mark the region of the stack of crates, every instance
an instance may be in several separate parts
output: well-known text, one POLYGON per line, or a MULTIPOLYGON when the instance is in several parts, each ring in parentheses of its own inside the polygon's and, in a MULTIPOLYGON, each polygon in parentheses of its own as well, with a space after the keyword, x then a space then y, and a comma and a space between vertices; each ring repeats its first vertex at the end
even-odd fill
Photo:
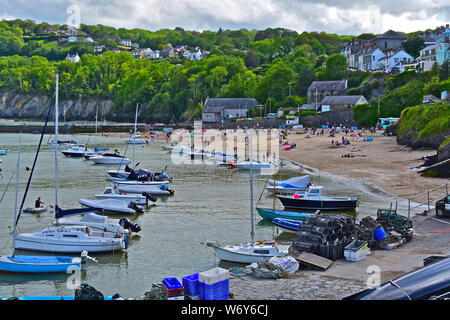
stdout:
POLYGON ((371 253, 369 248, 368 247, 367 241, 359 240, 355 240, 346 246, 344 251, 344 255, 347 261, 351 261, 354 262, 359 261, 364 259, 371 253))
POLYGON ((200 299, 199 292, 199 282, 198 277, 199 279, 199 273, 196 273, 182 278, 183 288, 184 286, 184 292, 187 297, 192 300, 198 300, 200 299))
POLYGON ((164 278, 162 282, 162 288, 164 291, 166 295, 166 299, 169 300, 184 300, 184 290, 183 286, 179 281, 177 278, 164 278))
POLYGON ((229 296, 229 271, 219 267, 218 267, 202 272, 198 273, 199 285, 199 296, 201 300, 227 300, 229 296))

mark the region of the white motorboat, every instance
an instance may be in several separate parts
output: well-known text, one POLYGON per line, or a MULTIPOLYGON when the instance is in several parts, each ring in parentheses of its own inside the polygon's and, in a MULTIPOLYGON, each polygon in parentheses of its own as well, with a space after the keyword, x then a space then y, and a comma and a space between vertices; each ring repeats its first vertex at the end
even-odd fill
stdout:
POLYGON ((242 263, 250 264, 250 263, 266 261, 273 257, 279 257, 286 256, 288 253, 289 246, 280 246, 275 243, 262 243, 249 243, 241 244, 237 246, 225 245, 227 246, 222 246, 210 243, 206 244, 213 248, 215 253, 220 260, 242 263))
POLYGON ((132 202, 136 203, 138 205, 145 205, 147 202, 147 198, 141 194, 135 193, 122 193, 117 190, 117 187, 106 187, 102 194, 95 194, 94 197, 98 199, 116 199, 126 201, 129 203, 132 202))
POLYGON ((144 181, 130 180, 126 180, 124 181, 115 181, 113 182, 115 186, 160 186, 165 184, 166 185, 170 183, 170 181, 169 180, 161 181, 144 181))
POLYGON ((112 213, 133 214, 137 212, 141 213, 143 212, 142 208, 138 206, 132 202, 123 200, 113 199, 105 199, 95 200, 83 199, 79 199, 79 203, 85 207, 90 208, 97 210, 101 209, 105 212, 112 213))
POLYGON ((117 152, 113 152, 115 153, 104 153, 101 155, 95 156, 90 158, 94 163, 99 164, 129 164, 130 160, 127 158, 121 155, 117 152))
POLYGON ((80 253, 84 251, 93 252, 103 252, 121 250, 127 247, 128 238, 114 233, 94 231, 86 226, 56 226, 43 229, 34 233, 22 233, 15 236, 14 241, 15 249, 37 251, 41 251, 59 253, 80 253))
POLYGON ((62 149, 68 149, 74 147, 84 147, 84 145, 83 143, 79 143, 75 141, 71 140, 58 140, 58 141, 57 145, 56 142, 56 140, 52 139, 47 142, 47 147, 50 149, 56 149, 56 145, 58 146, 58 149, 64 150, 62 149))
POLYGON ((94 154, 94 152, 92 150, 85 147, 74 146, 68 149, 60 151, 66 156, 71 157, 83 157, 85 153, 86 154, 94 154))
POLYGON ((128 234, 131 232, 138 232, 142 229, 136 224, 132 224, 127 218, 116 219, 107 217, 107 216, 95 214, 95 213, 90 212, 80 216, 67 216, 59 219, 53 222, 54 225, 79 226, 85 226, 90 228, 91 230, 96 231, 105 232, 103 231, 124 235, 128 234))
MULTIPOLYGON (((122 193, 130 193, 147 194, 151 196, 169 196, 174 194, 174 192, 168 188, 166 184, 159 185, 145 184, 138 185, 136 184, 120 184, 116 185, 118 191, 122 193)), ((113 183, 117 183, 117 180, 116 182, 113 183)))

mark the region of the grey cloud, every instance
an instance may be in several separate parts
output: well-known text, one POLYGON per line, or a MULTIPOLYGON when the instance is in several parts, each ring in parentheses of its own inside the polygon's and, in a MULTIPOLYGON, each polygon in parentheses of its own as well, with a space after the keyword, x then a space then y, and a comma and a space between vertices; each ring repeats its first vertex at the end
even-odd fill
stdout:
POLYGON ((76 4, 81 8, 81 23, 90 24, 102 24, 116 27, 139 28, 154 30, 179 26, 191 30, 216 30, 220 27, 227 29, 263 29, 269 27, 282 27, 299 31, 323 31, 341 34, 359 34, 365 32, 383 33, 386 24, 395 25, 394 30, 410 32, 410 27, 403 18, 403 26, 394 24, 401 15, 422 22, 425 29, 435 27, 436 22, 443 24, 450 18, 450 8, 445 0, 367 0, 356 1, 352 0, 243 0, 145 0, 140 1, 106 0, 52 0, 48 1, 36 0, 0 0, 0 17, 14 17, 24 19, 28 18, 40 22, 64 24, 68 16, 66 10, 69 5, 76 4))

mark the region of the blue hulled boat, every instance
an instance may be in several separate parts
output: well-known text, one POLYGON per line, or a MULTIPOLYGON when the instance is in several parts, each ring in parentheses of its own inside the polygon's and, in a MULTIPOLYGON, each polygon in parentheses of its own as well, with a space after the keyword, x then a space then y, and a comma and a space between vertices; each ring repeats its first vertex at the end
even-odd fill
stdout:
POLYGON ((310 216, 316 214, 314 213, 301 213, 297 212, 281 211, 269 209, 261 208, 256 208, 256 209, 258 213, 264 220, 271 221, 276 218, 290 219, 291 220, 302 221, 309 217, 310 216))
POLYGON ((290 233, 297 233, 297 232, 299 229, 299 227, 302 222, 301 221, 286 219, 280 218, 276 218, 272 220, 272 223, 284 231, 290 233))

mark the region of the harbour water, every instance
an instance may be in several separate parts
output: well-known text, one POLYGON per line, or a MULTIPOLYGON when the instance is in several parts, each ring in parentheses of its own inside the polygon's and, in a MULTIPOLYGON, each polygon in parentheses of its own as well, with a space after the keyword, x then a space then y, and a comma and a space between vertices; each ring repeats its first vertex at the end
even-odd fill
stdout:
MULTIPOLYGON (((158 172, 168 164, 167 172, 173 179, 171 187, 176 193, 171 197, 158 199, 144 214, 129 218, 142 227, 142 231, 134 234, 126 251, 93 255, 99 263, 89 261, 82 267, 81 282, 88 283, 107 295, 118 293, 124 297, 139 297, 152 288, 152 283, 160 283, 163 277, 182 277, 217 266, 230 267, 234 264, 219 262, 214 256, 212 249, 206 246, 205 242, 217 242, 225 244, 237 244, 250 241, 250 189, 248 172, 231 171, 226 168, 202 164, 189 164, 177 165, 171 162, 171 155, 161 148, 163 141, 151 141, 147 146, 137 145, 135 149, 135 161, 140 163, 139 167, 158 172)), ((59 176, 58 205, 64 209, 80 208, 78 200, 82 198, 94 199, 93 195, 102 192, 109 183, 106 171, 117 166, 97 165, 80 158, 69 158, 60 153, 58 157, 59 176)), ((73 295, 74 290, 67 288, 68 274, 48 275, 0 274, 0 297, 43 295, 73 295)), ((324 174, 316 174, 311 177, 312 182, 323 186, 325 195, 336 196, 356 196, 361 204, 356 211, 358 216, 375 215, 378 208, 389 206, 391 199, 354 183, 329 177, 324 174)), ((27 199, 24 207, 32 207, 38 196, 47 204, 53 206, 55 201, 54 174, 54 150, 48 149, 45 136, 27 199)), ((12 226, 15 204, 15 176, 0 206, 0 256, 12 253, 12 243, 8 226, 12 226)), ((12 150, 5 156, 1 156, 0 197, 16 167, 19 134, 0 134, 0 147, 12 150)), ((40 135, 22 134, 19 194, 19 203, 22 199, 29 172, 24 169, 32 166, 40 135)), ((23 213, 18 226, 19 232, 34 232, 50 225, 54 219, 54 211, 50 207, 47 213, 35 215, 23 213)), ((281 234, 271 223, 262 221, 254 209, 256 239, 276 239, 281 244, 290 244, 296 235, 281 234)), ((101 136, 96 138, 98 147, 116 149, 123 153, 126 145, 123 138, 101 136)), ((256 206, 265 185, 267 176, 254 176, 254 202, 256 206)), ((288 165, 279 172, 278 177, 284 179, 299 175, 298 167, 288 165)), ((272 208, 274 199, 264 191, 258 206, 272 208)), ((61 140, 70 139, 86 142, 89 136, 60 136, 61 140)), ((130 145, 126 155, 132 160, 134 150, 130 145)), ((280 201, 276 200, 276 209, 283 210, 280 201)), ((90 145, 95 140, 91 136, 90 145)), ((25 251, 20 254, 33 254, 25 251)))

